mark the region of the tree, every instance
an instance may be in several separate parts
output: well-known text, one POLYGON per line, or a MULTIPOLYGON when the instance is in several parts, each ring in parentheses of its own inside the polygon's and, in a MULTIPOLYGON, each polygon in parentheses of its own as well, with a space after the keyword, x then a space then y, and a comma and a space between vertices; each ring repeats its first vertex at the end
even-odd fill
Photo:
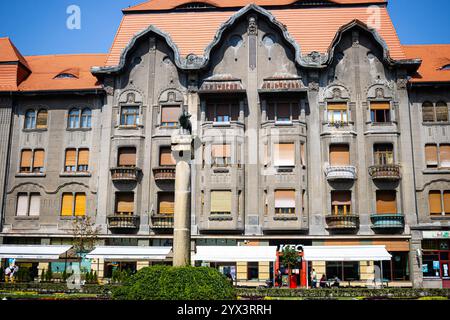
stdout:
POLYGON ((298 252, 290 246, 286 246, 282 252, 282 254, 280 257, 280 261, 283 265, 287 265, 288 269, 289 279, 290 282, 292 271, 292 266, 295 266, 299 264, 301 259, 298 252))
POLYGON ((83 218, 78 218, 73 221, 72 225, 73 245, 75 250, 78 255, 88 252, 94 249, 98 236, 100 232, 100 227, 95 225, 95 221, 90 217, 81 217, 83 218))

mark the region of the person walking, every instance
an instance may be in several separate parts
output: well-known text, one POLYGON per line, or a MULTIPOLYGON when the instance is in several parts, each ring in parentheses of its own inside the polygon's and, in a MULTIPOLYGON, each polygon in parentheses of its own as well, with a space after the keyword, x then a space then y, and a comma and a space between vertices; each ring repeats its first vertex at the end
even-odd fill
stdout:
POLYGON ((18 272, 19 268, 17 265, 12 265, 14 266, 10 267, 11 271, 9 278, 10 276, 10 282, 13 283, 15 282, 15 274, 18 272))
POLYGON ((11 267, 9 266, 7 267, 6 267, 4 272, 5 276, 5 283, 9 282, 11 273, 11 267))
POLYGON ((315 270, 316 269, 312 269, 311 274, 311 288, 316 288, 317 282, 317 274, 315 270))

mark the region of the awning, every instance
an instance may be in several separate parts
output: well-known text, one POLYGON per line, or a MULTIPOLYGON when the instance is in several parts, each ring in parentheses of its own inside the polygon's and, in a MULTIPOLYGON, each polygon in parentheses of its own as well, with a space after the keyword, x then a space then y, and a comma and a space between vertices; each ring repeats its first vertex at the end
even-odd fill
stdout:
POLYGON ((0 245, 0 258, 5 259, 12 258, 10 259, 27 260, 36 260, 45 261, 63 259, 65 254, 73 247, 70 245, 0 245))
POLYGON ((276 260, 277 254, 277 246, 197 246, 197 253, 193 256, 193 260, 197 261, 214 262, 271 262, 276 260))
POLYGON ((308 261, 376 261, 391 260, 391 256, 387 251, 385 246, 377 246, 308 246, 303 247, 304 253, 304 259, 308 261))
POLYGON ((165 260, 171 251, 173 247, 162 247, 128 246, 98 246, 85 257, 91 259, 103 259, 107 260, 120 261, 129 260, 133 261, 158 260, 165 260))

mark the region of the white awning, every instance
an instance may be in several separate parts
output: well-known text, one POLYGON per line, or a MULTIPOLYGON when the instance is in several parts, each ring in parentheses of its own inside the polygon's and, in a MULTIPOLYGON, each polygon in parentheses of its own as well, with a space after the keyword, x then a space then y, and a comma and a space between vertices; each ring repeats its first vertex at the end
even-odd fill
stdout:
POLYGON ((240 261, 249 262, 271 262, 276 260, 277 254, 277 246, 197 246, 197 253, 193 255, 193 260, 197 261, 214 262, 242 262, 240 261))
POLYGON ((384 245, 380 246, 370 246, 307 246, 303 247, 304 253, 304 259, 308 261, 376 261, 391 260, 391 256, 384 245))
POLYGON ((43 261, 63 259, 64 258, 64 254, 73 247, 69 245, 0 245, 0 258, 5 259, 12 258, 10 259, 27 260, 38 260, 43 261))
POLYGON ((117 261, 132 260, 132 261, 137 260, 145 261, 146 260, 165 260, 171 251, 172 247, 162 247, 128 246, 98 246, 86 256, 86 258, 93 259, 101 259, 117 261))

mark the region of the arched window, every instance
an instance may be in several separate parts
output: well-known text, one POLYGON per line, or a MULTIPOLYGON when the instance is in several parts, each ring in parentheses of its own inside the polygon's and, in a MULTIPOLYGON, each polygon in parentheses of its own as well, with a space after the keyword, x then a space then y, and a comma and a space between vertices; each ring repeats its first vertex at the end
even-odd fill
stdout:
POLYGON ((35 110, 28 110, 25 115, 25 129, 35 129, 36 127, 36 115, 35 110))
POLYGON ((436 120, 439 122, 448 122, 449 117, 448 112, 448 107, 446 103, 441 101, 436 103, 436 120))
POLYGON ((91 121, 92 113, 91 109, 87 108, 86 108, 82 110, 81 117, 81 127, 84 128, 91 128, 91 121))
POLYGON ((47 124, 48 112, 46 109, 40 109, 37 114, 37 118, 36 127, 38 129, 43 129, 47 128, 47 124))
POLYGON ((79 128, 80 124, 80 110, 75 108, 70 110, 68 120, 68 127, 71 128, 79 128))
POLYGON ((423 122, 435 122, 434 109, 433 103, 429 102, 424 102, 422 106, 422 110, 423 122))

